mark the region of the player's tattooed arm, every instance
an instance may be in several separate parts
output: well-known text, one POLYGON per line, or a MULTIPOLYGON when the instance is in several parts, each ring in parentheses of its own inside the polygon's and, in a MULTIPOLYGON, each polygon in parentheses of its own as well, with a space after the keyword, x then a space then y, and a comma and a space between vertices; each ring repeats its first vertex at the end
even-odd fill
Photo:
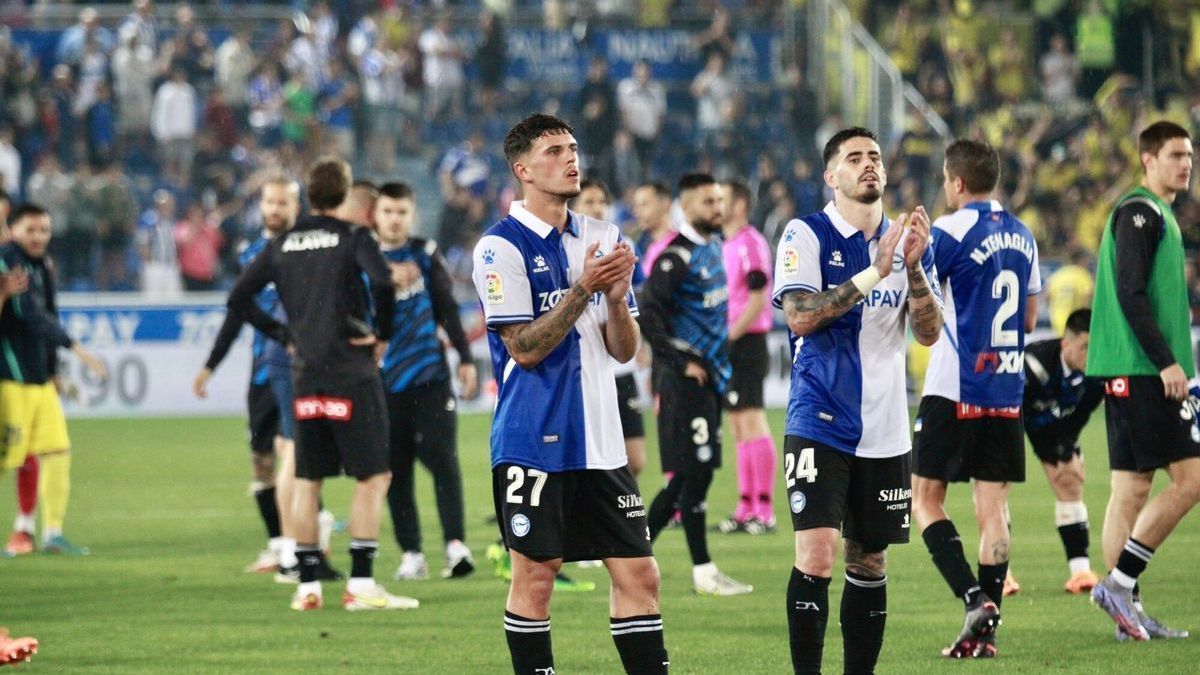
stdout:
POLYGON ((788 325, 794 334, 803 337, 822 329, 845 314, 865 297, 850 279, 849 280, 836 287, 822 292, 796 291, 785 295, 783 305, 788 325))
POLYGON ((907 306, 911 329, 917 341, 924 346, 932 346, 940 335, 943 323, 943 315, 930 286, 922 266, 919 264, 907 267, 909 286, 909 292, 907 306))
POLYGON ((503 325, 497 329, 507 349, 516 363, 526 369, 534 368, 560 344, 588 306, 591 295, 580 282, 576 282, 553 309, 529 323, 503 325))

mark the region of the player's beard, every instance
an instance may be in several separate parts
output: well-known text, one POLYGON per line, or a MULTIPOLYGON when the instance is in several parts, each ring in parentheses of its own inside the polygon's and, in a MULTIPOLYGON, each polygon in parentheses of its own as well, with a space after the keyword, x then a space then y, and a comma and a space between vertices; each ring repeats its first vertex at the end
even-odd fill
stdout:
POLYGON ((265 229, 273 233, 277 233, 285 231, 287 228, 287 219, 280 217, 276 218, 264 218, 263 224, 265 229))
POLYGON ((711 220, 703 219, 697 219, 692 222, 693 227, 702 235, 707 237, 721 232, 722 228, 721 224, 711 220))

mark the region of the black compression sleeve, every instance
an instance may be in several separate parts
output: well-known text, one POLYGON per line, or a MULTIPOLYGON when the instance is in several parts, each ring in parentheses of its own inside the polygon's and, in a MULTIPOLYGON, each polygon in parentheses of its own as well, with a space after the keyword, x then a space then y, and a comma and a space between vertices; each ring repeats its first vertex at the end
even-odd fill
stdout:
POLYGON ((754 291, 760 290, 765 288, 767 284, 767 275, 762 271, 754 270, 747 273, 746 278, 747 286, 749 290, 754 291))
POLYGON ((1162 217, 1146 204, 1133 202, 1119 208, 1113 225, 1116 245, 1116 267, 1117 297, 1123 313, 1138 341, 1153 364, 1160 370, 1174 364, 1176 360, 1155 320, 1147 289, 1153 266, 1153 260, 1163 233, 1162 217))
POLYGON ((431 286, 430 291, 435 319, 438 324, 442 326, 458 354, 462 363, 473 363, 469 341, 462 326, 457 304, 453 298, 451 278, 440 254, 436 253, 430 257, 429 277, 431 286))
POLYGON ((671 317, 674 311, 674 290, 683 280, 686 273, 686 265, 678 255, 668 249, 656 261, 653 269, 643 288, 640 310, 638 321, 643 335, 650 344, 655 360, 672 369, 681 372, 685 364, 681 354, 674 347, 671 342, 671 317))
POLYGON ((235 312, 227 311, 211 351, 204 366, 214 372, 226 356, 244 324, 242 317, 235 312))

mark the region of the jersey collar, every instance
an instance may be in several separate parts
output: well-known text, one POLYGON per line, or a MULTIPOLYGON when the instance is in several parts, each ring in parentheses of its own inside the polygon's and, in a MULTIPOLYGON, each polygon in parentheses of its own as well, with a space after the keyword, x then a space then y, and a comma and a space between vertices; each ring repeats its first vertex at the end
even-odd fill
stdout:
POLYGON ((701 235, 690 222, 684 221, 680 226, 678 232, 683 236, 698 245, 702 246, 708 243, 708 239, 701 235))
POLYGON ((968 203, 962 208, 967 209, 972 209, 980 211, 987 210, 993 212, 1000 212, 1004 210, 1002 205, 996 200, 987 200, 968 203))
MULTIPOLYGON (((516 200, 510 203, 509 215, 543 239, 549 236, 556 228, 542 220, 525 208, 523 200, 516 200)), ((565 231, 578 238, 579 230, 577 223, 579 216, 568 209, 568 222, 565 231)))
MULTIPOLYGON (((828 202, 823 211, 840 234, 846 239, 848 239, 861 232, 857 228, 850 224, 844 218, 837 210, 833 201, 828 202)), ((890 224, 889 220, 885 214, 880 225, 877 229, 873 239, 877 239, 886 231, 890 224)))

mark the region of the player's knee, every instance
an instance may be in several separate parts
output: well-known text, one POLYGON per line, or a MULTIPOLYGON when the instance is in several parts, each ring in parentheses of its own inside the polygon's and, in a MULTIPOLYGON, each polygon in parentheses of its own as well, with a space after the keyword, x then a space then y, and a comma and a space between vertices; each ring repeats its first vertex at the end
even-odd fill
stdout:
POLYGON ((830 528, 819 528, 812 530, 806 530, 797 533, 795 556, 795 566, 804 573, 815 576, 830 577, 835 563, 838 547, 838 531, 830 528), (829 529, 828 533, 822 530, 829 529))
POLYGON ((844 553, 846 570, 863 577, 878 579, 886 577, 886 549, 874 551, 859 543, 847 539, 844 553))
POLYGON ((260 453, 256 452, 252 454, 252 461, 254 480, 263 489, 274 487, 275 483, 276 464, 274 455, 270 453, 260 453))
POLYGON ((1175 482, 1175 488, 1180 498, 1191 507, 1200 502, 1200 474, 1190 474, 1175 482))

